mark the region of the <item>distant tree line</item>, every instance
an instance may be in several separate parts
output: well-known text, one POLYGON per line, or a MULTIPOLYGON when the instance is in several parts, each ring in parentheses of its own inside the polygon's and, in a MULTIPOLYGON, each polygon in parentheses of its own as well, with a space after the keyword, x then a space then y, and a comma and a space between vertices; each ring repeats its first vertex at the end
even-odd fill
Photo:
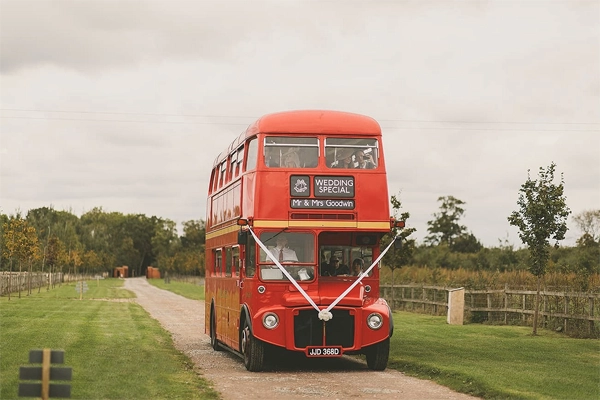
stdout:
POLYGON ((148 217, 142 214, 131 214, 127 215, 117 212, 105 212, 100 208, 95 208, 79 217, 67 211, 56 211, 51 206, 29 210, 26 216, 17 213, 13 215, 0 214, 0 269, 6 271, 32 271, 76 273, 94 273, 111 272, 114 267, 127 265, 131 274, 137 276, 144 275, 148 266, 154 266, 166 271, 190 275, 204 275, 205 224, 203 220, 191 220, 183 223, 183 236, 178 235, 175 222, 154 216, 148 217))
MULTIPOLYGON (((465 212, 466 202, 452 196, 439 197, 440 208, 428 223, 428 235, 420 246, 410 237, 415 228, 405 228, 402 238, 404 243, 403 249, 390 252, 382 261, 391 271, 391 283, 394 284, 394 270, 406 265, 436 269, 503 272, 525 270, 537 277, 537 288, 539 292, 542 278, 547 272, 570 274, 576 276, 578 290, 588 291, 590 277, 600 275, 600 209, 583 211, 572 218, 582 234, 577 240, 574 247, 559 246, 558 242, 563 239, 567 230, 566 221, 571 212, 567 206, 562 175, 559 183, 554 182, 555 163, 546 168, 540 168, 537 180, 529 177, 521 187, 517 204, 519 209, 507 217, 510 224, 520 229, 519 236, 526 247, 517 250, 506 240, 499 239, 498 246, 486 248, 466 226, 460 223, 465 212), (550 239, 556 241, 552 245, 550 239)), ((399 196, 394 195, 391 201, 395 217, 406 222, 408 226, 409 212, 402 212, 399 196)))
MULTIPOLYGON (((434 219, 428 222, 428 235, 423 244, 418 245, 411 237, 405 238, 402 251, 407 256, 400 261, 398 252, 395 257, 391 251, 384 259, 385 265, 395 269, 403 265, 408 265, 455 270, 460 268, 475 271, 494 271, 503 272, 517 270, 530 270, 532 252, 530 246, 518 249, 506 239, 498 239, 498 246, 484 247, 477 238, 460 223, 460 219, 464 213, 466 203, 451 196, 445 196, 438 199, 441 204, 440 212, 433 215, 434 219), (460 205, 460 210, 453 209, 454 205, 460 205)), ((548 258, 544 263, 550 272, 577 273, 584 282, 589 275, 600 273, 600 210, 589 210, 574 216, 573 220, 583 233, 577 240, 575 246, 549 246, 547 250, 548 258)))
MULTIPOLYGON (((158 267, 164 272, 204 276, 205 223, 202 219, 183 222, 183 234, 179 236, 174 222, 167 219, 136 214, 125 215, 118 212, 105 212, 100 208, 95 208, 79 217, 67 211, 58 211, 48 207, 30 210, 25 217, 19 213, 12 215, 0 214, 0 271, 50 271, 98 273, 111 272, 114 267, 126 265, 138 276, 143 275, 148 266, 158 267)), ((497 246, 485 247, 460 221, 465 212, 466 203, 452 196, 439 197, 440 211, 433 214, 433 219, 428 222, 428 235, 424 243, 418 244, 410 236, 416 229, 409 227, 409 212, 401 212, 400 195, 393 195, 392 204, 397 218, 406 221, 407 227, 397 232, 404 242, 401 249, 391 249, 383 260, 384 265, 393 270, 409 265, 453 270, 462 269, 477 271, 508 271, 529 269, 530 248, 517 249, 505 239, 499 239, 497 246)), ((572 217, 582 233, 574 247, 552 246, 548 249, 548 268, 550 272, 576 273, 584 283, 588 275, 600 273, 600 210, 589 210, 572 217)))
MULTIPOLYGON (((393 285, 395 271, 405 266, 425 267, 435 271, 436 269, 503 272, 525 270, 540 278, 547 272, 572 273, 581 281, 579 289, 588 290, 588 276, 600 274, 600 209, 584 211, 572 217, 582 234, 574 247, 559 246, 557 242, 565 237, 566 219, 570 214, 563 192, 563 180, 558 184, 553 183, 555 164, 546 169, 540 168, 539 179, 528 178, 521 188, 518 203, 519 209, 508 216, 509 223, 520 228, 520 236, 526 248, 515 250, 512 244, 500 239, 496 247, 484 247, 476 237, 461 221, 466 209, 466 202, 452 196, 438 197, 439 209, 428 223, 428 233, 423 244, 419 244, 410 236, 417 230, 409 224, 410 213, 403 210, 399 194, 390 196, 394 217, 407 223, 405 228, 396 230, 382 239, 382 248, 387 246, 393 236, 398 236, 403 244, 402 249, 392 248, 382 260, 385 267, 390 270, 393 285), (556 240, 555 245, 550 245, 549 238, 556 240)), ((30 210, 25 217, 19 213, 12 215, 0 214, 0 270, 91 273, 111 272, 114 267, 127 265, 134 276, 144 275, 148 266, 158 267, 162 272, 204 276, 205 268, 204 255, 206 227, 203 219, 183 222, 183 234, 179 237, 175 222, 154 216, 108 212, 95 208, 79 217, 67 211, 56 211, 51 206, 30 210)))

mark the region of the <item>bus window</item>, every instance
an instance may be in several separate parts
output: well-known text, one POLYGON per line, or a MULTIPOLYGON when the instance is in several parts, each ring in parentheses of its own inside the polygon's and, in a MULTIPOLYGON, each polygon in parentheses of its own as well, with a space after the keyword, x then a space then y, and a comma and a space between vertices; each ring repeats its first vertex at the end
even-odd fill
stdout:
POLYGON ((248 240, 246 248, 245 271, 245 277, 254 277, 256 269, 256 242, 253 236, 248 235, 248 240))
POLYGON ((240 262, 239 253, 239 247, 237 246, 232 248, 232 275, 235 276, 239 276, 239 266, 240 262))
POLYGON ((215 171, 213 168, 211 175, 209 186, 209 194, 210 194, 214 191, 213 187, 214 188, 215 175, 215 171))
POLYGON ((230 169, 229 174, 230 178, 234 178, 235 176, 235 167, 237 164, 237 151, 236 151, 232 153, 229 158, 230 160, 230 169))
MULTIPOLYGON (((332 246, 324 245, 319 248, 320 262, 320 276, 357 276, 364 272, 370 267, 373 260, 373 249, 370 247, 361 247, 336 245, 332 246)), ((373 276, 371 270, 367 276, 373 276)))
POLYGON ((222 251, 221 249, 217 249, 216 251, 215 249, 215 254, 214 275, 218 275, 217 276, 221 275, 222 271, 222 251))
POLYGON ((319 152, 318 143, 318 139, 313 137, 281 137, 269 136, 265 138, 264 164, 268 167, 277 168, 313 168, 317 166, 319 152))
POLYGON ((246 167, 245 171, 249 171, 255 169, 256 167, 258 155, 258 143, 257 138, 252 138, 248 143, 247 159, 246 163, 246 167))
POLYGON ((225 265, 225 276, 230 277, 233 275, 231 273, 232 269, 232 248, 227 246, 226 250, 225 265))
POLYGON ((378 143, 376 139, 356 138, 327 138, 325 141, 325 154, 327 166, 331 168, 362 169, 371 169, 376 168, 379 163, 378 156, 378 143))
POLYGON ((217 168, 213 168, 212 175, 212 192, 215 192, 218 188, 218 183, 219 179, 217 178, 219 177, 218 170, 217 168))
MULTIPOLYGON (((310 233, 291 233, 279 231, 280 232, 263 232, 260 236, 261 240, 269 250, 272 255, 281 263, 286 270, 294 279, 302 281, 311 280, 314 278, 315 265, 314 264, 314 234, 310 233)), ((280 280, 287 279, 281 270, 279 270, 274 261, 261 248, 260 255, 260 263, 261 279, 266 280, 280 280)))
POLYGON ((227 165, 226 161, 223 161, 220 165, 220 170, 219 187, 221 187, 224 185, 226 176, 227 165))
POLYGON ((241 166, 243 161, 244 155, 244 148, 242 145, 239 149, 238 147, 236 159, 237 160, 236 167, 235 175, 236 177, 239 176, 241 170, 241 166))

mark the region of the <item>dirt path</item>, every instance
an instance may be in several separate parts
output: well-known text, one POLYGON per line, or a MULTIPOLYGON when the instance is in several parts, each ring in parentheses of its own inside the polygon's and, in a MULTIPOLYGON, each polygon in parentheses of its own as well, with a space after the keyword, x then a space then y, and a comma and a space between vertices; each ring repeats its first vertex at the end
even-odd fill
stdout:
POLYGON ((135 301, 139 304, 168 331, 172 333, 175 347, 191 358, 201 372, 202 376, 213 382, 215 388, 225 400, 242 399, 345 399, 349 398, 372 399, 473 399, 473 397, 454 392, 449 389, 431 382, 406 376, 398 371, 388 369, 382 372, 376 372, 368 370, 365 362, 351 358, 308 360, 304 358, 290 357, 281 360, 273 370, 257 373, 247 372, 240 357, 225 351, 216 352, 212 350, 208 336, 204 334, 204 305, 202 301, 190 300, 176 294, 156 288, 146 282, 145 278, 126 279, 125 288, 136 293, 137 297, 135 301))

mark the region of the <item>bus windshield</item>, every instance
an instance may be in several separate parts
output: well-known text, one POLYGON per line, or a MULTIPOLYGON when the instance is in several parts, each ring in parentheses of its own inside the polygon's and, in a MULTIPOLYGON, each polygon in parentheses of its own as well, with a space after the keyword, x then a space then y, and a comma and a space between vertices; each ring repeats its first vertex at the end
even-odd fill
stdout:
MULTIPOLYGON (((358 276, 369 268, 373 260, 373 247, 344 246, 336 245, 334 246, 321 246, 319 250, 320 258, 320 265, 319 270, 321 276, 358 276)), ((373 276, 371 270, 367 276, 373 276)))
MULTIPOLYGON (((290 233, 283 231, 277 232, 264 232, 260 235, 260 239, 269 250, 272 255, 286 270, 294 279, 303 281, 314 279, 315 263, 315 235, 312 233, 302 233, 298 232, 290 233)), ((287 279, 281 270, 276 266, 274 261, 269 257, 265 251, 260 249, 260 277, 264 280, 283 280, 287 279)))

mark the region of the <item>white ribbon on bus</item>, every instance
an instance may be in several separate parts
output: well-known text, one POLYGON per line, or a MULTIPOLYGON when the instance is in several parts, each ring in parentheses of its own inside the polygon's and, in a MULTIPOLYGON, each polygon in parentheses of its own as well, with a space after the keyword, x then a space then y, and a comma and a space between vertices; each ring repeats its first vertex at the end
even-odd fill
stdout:
POLYGON ((319 320, 327 321, 333 318, 331 310, 336 305, 357 285, 359 284, 364 277, 368 276, 368 274, 387 252, 389 249, 399 236, 395 236, 390 243, 371 265, 367 270, 361 273, 356 281, 351 285, 333 302, 326 308, 321 310, 306 292, 280 263, 253 231, 251 227, 247 227, 252 235, 261 248, 265 251, 267 255, 298 290, 309 303, 318 313, 319 320))

